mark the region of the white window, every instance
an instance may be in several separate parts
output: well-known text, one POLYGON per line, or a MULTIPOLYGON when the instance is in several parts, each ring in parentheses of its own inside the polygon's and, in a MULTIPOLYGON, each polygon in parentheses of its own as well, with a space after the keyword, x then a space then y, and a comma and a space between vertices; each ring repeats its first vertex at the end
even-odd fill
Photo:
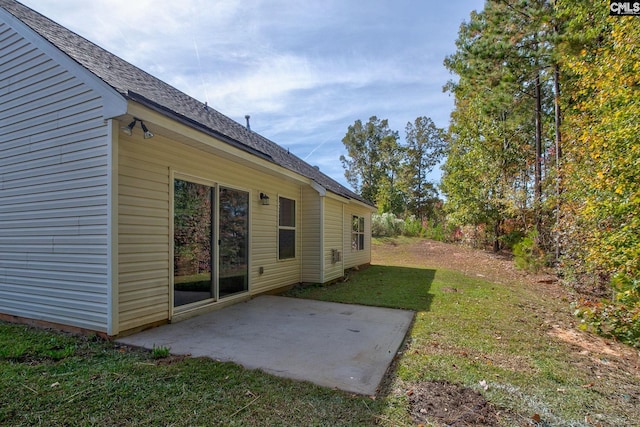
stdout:
POLYGON ((295 258, 295 254, 296 250, 295 246, 296 238, 296 204, 295 200, 290 199, 283 197, 279 197, 279 217, 278 240, 278 251, 280 260, 295 258))
POLYGON ((352 250, 357 251, 364 250, 364 229, 365 221, 364 217, 354 216, 352 218, 352 237, 351 241, 352 243, 352 250))

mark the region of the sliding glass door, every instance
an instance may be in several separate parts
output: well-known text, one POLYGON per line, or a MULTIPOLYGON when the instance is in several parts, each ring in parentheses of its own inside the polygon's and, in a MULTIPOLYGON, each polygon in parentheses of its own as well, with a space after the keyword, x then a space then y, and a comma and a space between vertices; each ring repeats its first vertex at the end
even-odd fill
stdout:
POLYGON ((179 179, 174 179, 174 308, 203 301, 211 301, 248 290, 248 232, 249 196, 247 192, 224 187, 218 187, 195 183, 179 179))
POLYGON ((221 187, 219 195, 219 293, 221 297, 248 290, 248 223, 249 197, 247 192, 221 187))
POLYGON ((212 214, 213 198, 215 192, 213 187, 176 179, 174 183, 174 307, 214 298, 213 277, 213 220, 212 214))

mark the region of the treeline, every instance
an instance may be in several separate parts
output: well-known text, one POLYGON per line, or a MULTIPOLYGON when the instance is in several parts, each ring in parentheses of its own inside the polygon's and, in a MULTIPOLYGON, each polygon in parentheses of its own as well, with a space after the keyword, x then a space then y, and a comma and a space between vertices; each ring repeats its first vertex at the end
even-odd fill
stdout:
POLYGON ((408 122, 405 128, 405 142, 401 143, 398 132, 389 128, 388 120, 373 116, 365 123, 359 120, 349 127, 343 141, 349 157, 342 155, 340 159, 345 170, 345 177, 355 190, 366 199, 376 203, 380 213, 391 213, 395 215, 414 216, 419 219, 433 218, 439 205, 438 193, 434 183, 429 180, 428 175, 442 159, 445 153, 445 130, 436 127, 429 117, 417 117, 414 122, 408 122))
POLYGON ((445 200, 444 208, 449 225, 473 231, 496 250, 513 246, 525 266, 553 265, 564 279, 592 298, 576 302, 579 315, 600 333, 616 337, 635 346, 640 346, 640 50, 640 25, 636 16, 609 16, 609 2, 604 0, 487 0, 482 11, 474 12, 460 28, 455 52, 445 59, 445 65, 456 77, 444 87, 456 98, 448 131, 443 138, 447 142, 441 187, 445 200))

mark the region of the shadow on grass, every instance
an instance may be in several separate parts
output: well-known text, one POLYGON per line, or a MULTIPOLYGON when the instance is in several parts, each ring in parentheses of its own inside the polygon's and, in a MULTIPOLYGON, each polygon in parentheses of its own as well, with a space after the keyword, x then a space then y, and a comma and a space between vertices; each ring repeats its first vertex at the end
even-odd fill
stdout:
POLYGON ((429 311, 434 297, 430 291, 435 275, 436 270, 393 266, 374 265, 360 270, 350 270, 344 280, 328 285, 302 285, 287 292, 286 296, 290 296, 336 302, 357 304, 422 311, 429 311))

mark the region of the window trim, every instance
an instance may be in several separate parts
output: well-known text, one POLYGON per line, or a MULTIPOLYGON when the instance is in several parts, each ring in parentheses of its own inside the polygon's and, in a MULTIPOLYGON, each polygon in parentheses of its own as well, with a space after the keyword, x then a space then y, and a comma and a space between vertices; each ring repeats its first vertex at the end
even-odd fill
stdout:
POLYGON ((277 239, 277 257, 278 261, 284 261, 295 260, 297 257, 297 201, 296 199, 280 195, 278 195, 278 209, 277 224, 278 228, 277 239), (280 246, 281 238, 281 231, 293 231, 293 256, 281 257, 281 250, 280 246), (281 225, 282 206, 281 201, 283 199, 293 202, 293 226, 289 225, 281 225))
POLYGON ((353 214, 352 213, 351 224, 351 248, 352 252, 364 251, 365 247, 365 217, 353 214))

